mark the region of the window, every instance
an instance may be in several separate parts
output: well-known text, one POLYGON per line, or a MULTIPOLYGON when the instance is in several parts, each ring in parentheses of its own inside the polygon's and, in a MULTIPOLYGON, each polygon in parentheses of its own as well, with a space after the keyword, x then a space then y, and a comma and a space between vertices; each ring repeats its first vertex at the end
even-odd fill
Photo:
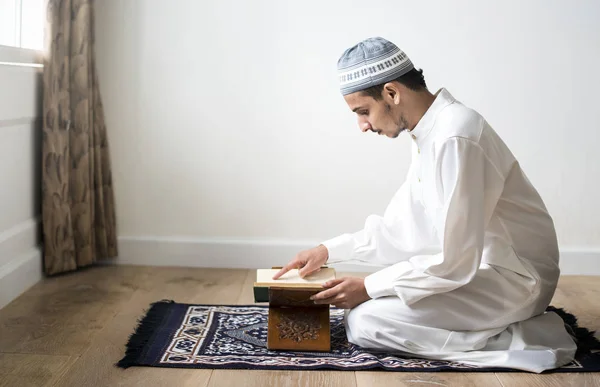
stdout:
POLYGON ((45 25, 44 15, 46 0, 0 0, 0 45, 16 47, 37 50, 43 50, 44 29, 45 25))
POLYGON ((0 0, 0 63, 5 64, 13 64, 40 63, 40 54, 44 47, 45 13, 45 8, 48 0, 0 0))

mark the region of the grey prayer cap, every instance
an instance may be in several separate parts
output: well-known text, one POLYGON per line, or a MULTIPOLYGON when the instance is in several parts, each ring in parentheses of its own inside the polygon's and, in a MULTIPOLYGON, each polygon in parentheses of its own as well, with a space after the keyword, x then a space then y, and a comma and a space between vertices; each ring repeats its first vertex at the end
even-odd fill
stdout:
POLYGON ((385 83, 405 74, 414 68, 410 59, 394 44, 381 37, 373 37, 362 41, 345 51, 338 60, 338 75, 342 94, 347 95, 376 85, 385 83))

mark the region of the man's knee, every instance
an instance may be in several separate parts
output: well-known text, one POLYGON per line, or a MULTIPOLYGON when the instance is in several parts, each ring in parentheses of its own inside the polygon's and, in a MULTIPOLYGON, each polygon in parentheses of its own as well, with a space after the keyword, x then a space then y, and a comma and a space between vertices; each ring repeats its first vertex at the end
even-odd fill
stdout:
POLYGON ((373 334, 375 333, 376 328, 373 324, 374 320, 378 317, 373 307, 377 300, 369 300, 359 305, 352 309, 346 311, 345 320, 345 325, 347 333, 348 341, 362 347, 372 347, 374 340, 373 334))

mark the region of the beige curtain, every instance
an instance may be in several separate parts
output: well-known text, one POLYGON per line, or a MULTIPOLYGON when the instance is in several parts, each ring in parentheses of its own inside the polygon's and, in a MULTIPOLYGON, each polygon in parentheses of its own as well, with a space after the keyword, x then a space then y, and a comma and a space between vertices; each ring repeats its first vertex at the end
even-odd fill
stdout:
POLYGON ((99 89, 95 62, 93 25, 94 13, 92 0, 48 0, 46 11, 46 36, 43 84, 42 201, 42 221, 44 252, 44 269, 46 274, 51 275, 74 270, 117 255, 115 210, 109 153, 103 108, 99 89))

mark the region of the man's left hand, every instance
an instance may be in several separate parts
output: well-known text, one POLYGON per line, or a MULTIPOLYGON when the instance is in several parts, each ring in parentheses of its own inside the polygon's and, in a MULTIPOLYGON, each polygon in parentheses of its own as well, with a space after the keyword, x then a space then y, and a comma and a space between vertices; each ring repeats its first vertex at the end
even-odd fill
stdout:
POLYGON ((370 299, 365 287, 363 278, 351 277, 338 278, 327 282, 323 285, 327 290, 322 291, 312 296, 311 299, 315 301, 315 304, 331 304, 339 308, 350 309, 370 299))

